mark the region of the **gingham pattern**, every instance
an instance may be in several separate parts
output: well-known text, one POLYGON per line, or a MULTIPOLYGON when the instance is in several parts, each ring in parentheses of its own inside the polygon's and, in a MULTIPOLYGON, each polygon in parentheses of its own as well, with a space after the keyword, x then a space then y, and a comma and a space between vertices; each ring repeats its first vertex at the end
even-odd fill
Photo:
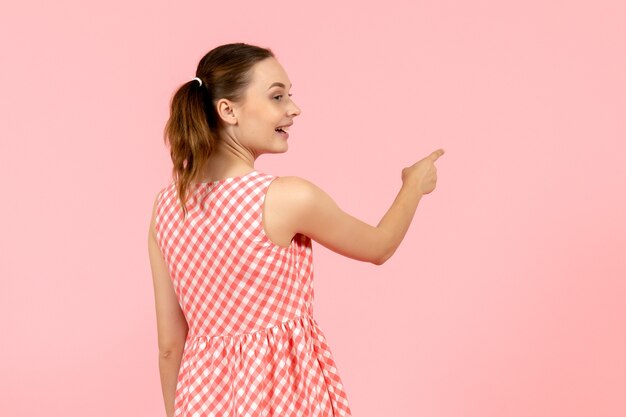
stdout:
POLYGON ((159 245, 166 261, 179 303, 189 325, 189 329, 177 382, 174 417, 328 417, 351 416, 348 400, 325 336, 313 316, 313 271, 311 238, 297 233, 288 247, 281 247, 269 240, 262 227, 262 205, 267 188, 275 177, 255 170, 245 175, 202 184, 190 190, 187 219, 183 220, 174 182, 160 191, 157 204, 156 230, 159 245))

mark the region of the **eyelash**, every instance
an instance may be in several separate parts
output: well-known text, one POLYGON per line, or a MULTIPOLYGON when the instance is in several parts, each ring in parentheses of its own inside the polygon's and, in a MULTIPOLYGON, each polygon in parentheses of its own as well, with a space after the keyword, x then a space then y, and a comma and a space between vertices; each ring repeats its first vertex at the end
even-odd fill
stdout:
MULTIPOLYGON (((278 96, 274 96, 274 98, 278 97, 282 97, 284 95, 276 95, 278 96)), ((294 94, 288 94, 289 98, 290 97, 294 94)))

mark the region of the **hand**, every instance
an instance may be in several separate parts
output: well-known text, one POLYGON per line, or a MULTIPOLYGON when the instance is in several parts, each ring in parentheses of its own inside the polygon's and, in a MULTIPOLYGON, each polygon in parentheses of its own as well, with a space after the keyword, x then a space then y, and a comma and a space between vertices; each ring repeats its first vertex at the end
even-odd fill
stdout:
POLYGON ((427 194, 431 192, 435 189, 437 178, 436 174, 437 170, 434 163, 444 153, 444 149, 438 149, 426 157, 418 161, 414 164, 408 167, 402 169, 402 178, 403 184, 409 185, 416 188, 420 194, 427 194))

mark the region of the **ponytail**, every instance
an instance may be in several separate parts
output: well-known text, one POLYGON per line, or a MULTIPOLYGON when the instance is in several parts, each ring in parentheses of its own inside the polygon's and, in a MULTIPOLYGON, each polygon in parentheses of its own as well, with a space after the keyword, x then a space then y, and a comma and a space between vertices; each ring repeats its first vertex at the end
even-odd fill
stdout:
POLYGON ((205 108, 206 87, 195 80, 191 80, 180 87, 171 100, 170 115, 165 127, 165 139, 169 138, 170 154, 173 164, 172 173, 185 217, 187 213, 186 203, 187 199, 187 191, 192 180, 197 176, 199 171, 215 148, 216 139, 208 124, 205 108))

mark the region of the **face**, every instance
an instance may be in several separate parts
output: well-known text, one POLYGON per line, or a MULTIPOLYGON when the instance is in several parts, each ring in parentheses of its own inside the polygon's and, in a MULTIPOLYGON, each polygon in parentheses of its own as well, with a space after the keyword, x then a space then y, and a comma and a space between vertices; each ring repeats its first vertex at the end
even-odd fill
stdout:
POLYGON ((280 126, 287 133, 295 117, 302 112, 292 99, 290 93, 291 83, 285 71, 276 59, 271 57, 258 62, 252 69, 252 80, 246 92, 242 103, 234 103, 227 100, 220 100, 217 104, 218 112, 222 118, 225 126, 224 133, 224 140, 230 141, 247 150, 255 158, 262 153, 279 153, 287 151, 287 135, 275 130, 280 126))

